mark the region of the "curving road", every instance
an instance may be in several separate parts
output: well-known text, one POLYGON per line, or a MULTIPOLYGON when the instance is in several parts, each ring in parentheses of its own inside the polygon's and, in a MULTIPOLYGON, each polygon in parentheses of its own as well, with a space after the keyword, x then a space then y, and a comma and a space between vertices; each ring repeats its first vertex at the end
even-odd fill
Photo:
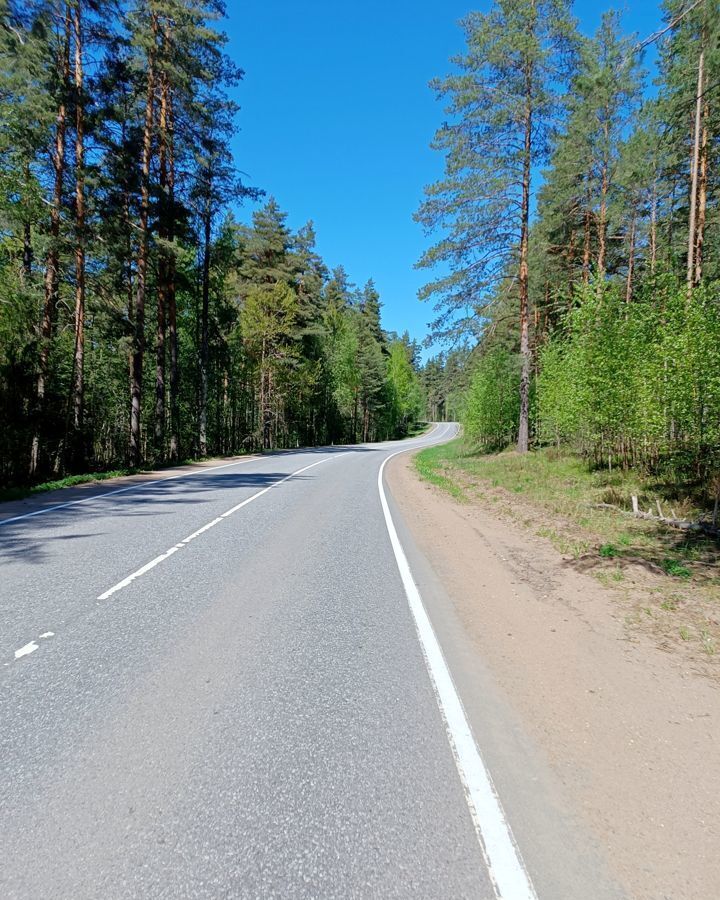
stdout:
POLYGON ((443 423, 418 441, 302 450, 233 461, 154 480, 136 480, 26 501, 0 513, 0 810, 0 896, 22 898, 146 897, 355 898, 530 898, 534 894, 493 791, 411 575, 384 491, 381 467, 396 452, 451 438, 457 427, 443 423))

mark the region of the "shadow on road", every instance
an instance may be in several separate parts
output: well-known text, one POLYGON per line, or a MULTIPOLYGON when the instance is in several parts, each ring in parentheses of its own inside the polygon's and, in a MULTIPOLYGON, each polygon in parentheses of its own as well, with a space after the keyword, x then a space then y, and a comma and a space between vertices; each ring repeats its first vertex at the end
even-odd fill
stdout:
MULTIPOLYGON (((194 472, 192 477, 175 479, 135 486, 130 492, 88 498, 87 502, 49 510, 43 514, 0 525, 0 564, 19 563, 39 564, 48 560, 53 543, 98 537, 107 531, 88 531, 88 525, 94 521, 120 517, 130 520, 140 517, 174 515, 182 506, 196 506, 218 501, 215 492, 247 490, 247 496, 279 483, 288 476, 288 472, 271 472, 255 473, 243 471, 234 473, 220 472, 194 472), (83 533, 74 532, 82 521, 83 533)), ((227 508, 244 497, 225 496, 227 508)), ((293 481, 306 480, 310 475, 295 475, 293 481)))

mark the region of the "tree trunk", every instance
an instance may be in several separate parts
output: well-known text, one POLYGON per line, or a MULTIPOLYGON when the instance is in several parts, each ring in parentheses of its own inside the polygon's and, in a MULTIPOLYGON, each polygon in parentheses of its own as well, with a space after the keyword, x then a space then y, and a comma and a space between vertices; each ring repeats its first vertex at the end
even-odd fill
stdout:
POLYGON ((630 303, 632 299, 633 281, 635 261, 636 227, 637 209, 634 205, 631 222, 630 233, 630 238, 628 254, 628 266, 626 282, 626 302, 630 303))
MULTIPOLYGON (((168 258, 167 308, 168 322, 168 333, 170 348, 170 458, 175 462, 179 456, 179 370, 176 289, 176 263, 173 249, 168 258)), ((168 240, 173 244, 175 237, 175 168, 172 93, 168 92, 168 193, 169 217, 168 240)))
POLYGON ((704 48, 702 48, 699 55, 694 130, 693 153, 691 164, 691 181, 688 240, 686 283, 689 297, 694 283, 697 213, 699 165, 700 155, 702 99, 702 93, 704 81, 704 48))
POLYGON ((650 271, 653 276, 655 272, 657 253, 657 181, 654 177, 652 190, 651 207, 650 232, 649 236, 650 250, 650 271))
POLYGON ((34 432, 32 441, 29 474, 33 477, 38 471, 40 451, 40 432, 45 399, 51 343, 59 292, 59 245, 65 161, 67 118, 66 94, 69 80, 70 66, 69 54, 70 50, 71 20, 70 5, 65 4, 65 30, 59 66, 61 78, 61 88, 56 120, 55 143, 52 159, 54 174, 54 185, 50 216, 50 238, 46 261, 44 283, 44 301, 40 335, 39 364, 36 385, 36 398, 34 432))
MULTIPOLYGON (((702 277, 704 239, 707 203, 708 133, 709 106, 706 98, 704 103, 702 128, 700 145, 697 214, 695 245, 695 259, 693 281, 695 286, 700 284, 702 277)), ((708 90, 706 82, 703 86, 703 94, 708 90)))
POLYGON ((154 427, 155 431, 155 449, 160 459, 164 458, 165 426, 165 407, 166 391, 165 380, 166 358, 166 321, 168 282, 169 278, 167 242, 168 238, 168 152, 167 137, 168 115, 168 83, 167 76, 163 74, 160 101, 159 126, 159 171, 160 185, 159 224, 158 231, 160 239, 157 299, 156 356, 155 401, 154 427))
POLYGON ((531 88, 530 82, 531 73, 528 66, 526 73, 526 107, 524 129, 523 173, 522 182, 521 231, 518 285, 520 304, 520 342, 521 364, 520 395, 520 413, 517 449, 521 454, 529 450, 529 404, 531 365, 532 361, 529 339, 529 275, 528 252, 530 194, 531 187, 532 125, 531 88))
MULTIPOLYGON (((23 245, 22 268, 23 277, 25 285, 29 286, 32 276, 32 269, 34 258, 32 240, 32 227, 28 212, 26 212, 26 217, 23 226, 23 245)), ((26 191, 29 190, 31 179, 31 170, 29 160, 25 165, 25 177, 26 191)))
POLYGON ((207 413, 208 391, 209 337, 209 312, 211 233, 212 222, 211 213, 210 186, 207 195, 204 216, 204 234, 202 276, 201 340, 200 341, 200 374, 201 378, 200 391, 199 426, 199 435, 200 455, 204 457, 207 453, 207 413))
MULTIPOLYGON (((609 186, 609 161, 606 154, 602 166, 601 185, 600 206, 598 224, 598 282, 600 287, 605 276, 607 245, 607 201, 609 186)), ((606 148, 609 142, 607 121, 604 127, 606 142, 606 148)))
POLYGON ((86 293, 85 272, 85 227, 86 213, 85 209, 84 132, 83 34, 81 0, 76 0, 74 8, 73 19, 75 46, 76 153, 76 240, 75 255, 76 289, 74 324, 75 331, 73 371, 74 375, 72 392, 73 396, 72 406, 73 410, 74 445, 73 462, 75 466, 84 462, 85 446, 83 431, 84 421, 84 361, 85 339, 84 330, 86 293))
POLYGON ((157 33, 157 15, 152 13, 151 28, 153 43, 148 55, 147 90, 145 108, 141 173, 141 196, 139 230, 139 242, 136 272, 136 285, 134 311, 134 332, 131 362, 131 409, 129 455, 131 467, 139 467, 142 457, 141 432, 141 416, 145 338, 145 307, 149 246, 148 226, 149 222, 149 187, 153 140, 155 78, 155 44, 157 33))

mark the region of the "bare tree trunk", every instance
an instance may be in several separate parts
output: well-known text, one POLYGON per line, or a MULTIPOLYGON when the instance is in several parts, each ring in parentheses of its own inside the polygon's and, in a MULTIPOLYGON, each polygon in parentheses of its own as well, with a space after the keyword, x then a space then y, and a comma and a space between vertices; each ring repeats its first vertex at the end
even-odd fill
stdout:
POLYGON ((271 445, 270 422, 270 407, 272 400, 272 394, 271 377, 268 362, 268 356, 267 339, 263 338, 261 351, 260 368, 260 385, 258 409, 261 449, 269 449, 271 445))
POLYGON ((141 430, 141 419, 143 368, 145 344, 145 307, 149 246, 148 228, 149 224, 149 187, 153 140, 155 77, 155 45, 157 34, 157 16, 153 12, 151 22, 153 44, 148 54, 147 89, 144 122, 141 176, 141 196, 139 230, 139 242, 136 272, 136 284, 134 314, 134 335, 131 362, 131 409, 129 454, 131 467, 139 467, 142 457, 141 430))
POLYGON ((630 233, 630 238, 628 256, 628 266, 626 282, 626 303, 630 303, 632 299, 633 283, 635 260, 636 226, 637 212, 636 206, 634 206, 631 222, 630 233))
POLYGON ((201 334, 200 347, 200 372, 201 380, 200 387, 199 436, 200 454, 204 457, 207 453, 207 413, 208 391, 209 339, 209 302, 210 280, 211 229, 212 225, 211 211, 210 187, 208 184, 208 196, 206 200, 204 215, 204 242, 203 249, 202 282, 201 334))
POLYGON ((163 74, 160 95, 159 132, 159 162, 160 194, 159 229, 160 245, 158 271, 156 347, 155 412, 154 420, 155 438, 155 449, 160 458, 164 458, 165 422, 165 404, 166 392, 165 379, 166 357, 166 319, 168 284, 168 253, 166 244, 168 240, 168 154, 167 137, 168 115, 168 88, 167 76, 163 74))
POLYGON ((585 285, 589 284, 590 274, 591 242, 591 211, 588 200, 588 205, 586 208, 584 218, 584 238, 583 251, 582 274, 582 280, 585 285))
POLYGON ((40 431, 45 398, 51 343, 59 294, 59 245, 65 161, 67 118, 66 94, 69 80, 70 66, 69 54, 70 50, 71 18, 70 5, 65 4, 64 37, 59 65, 61 80, 61 89, 56 120, 55 143, 52 159, 54 174, 53 199, 50 214, 50 239, 45 268, 43 313, 40 331, 40 343, 39 362, 36 386, 36 401, 34 431, 31 448, 29 473, 32 477, 38 472, 40 447, 40 431))
MULTIPOLYGON (((609 188, 609 161, 606 153, 602 166, 600 205, 598 225, 598 270, 599 286, 601 286, 605 275, 607 246, 607 200, 609 188)), ((607 121, 605 122, 604 129, 607 149, 609 141, 607 121)))
MULTIPOLYGON (((695 261, 693 281, 695 286, 699 285, 702 279, 703 253, 707 203, 708 141, 708 129, 709 107, 706 97, 704 104, 703 115, 703 121, 700 145, 698 189, 698 201, 695 246, 695 261)), ((703 94, 707 92, 707 77, 703 86, 703 94)))
POLYGON ((698 64, 698 75, 696 95, 696 105, 694 131, 693 154, 691 162, 691 182, 688 241, 686 282, 689 296, 694 283, 697 211, 699 166, 701 131, 702 95, 704 80, 704 47, 700 52, 698 64))
POLYGON ((85 339, 84 331, 86 291, 85 254, 85 228, 86 212, 85 208, 84 135, 84 117, 83 34, 81 0, 76 0, 73 15, 73 22, 75 45, 75 70, 76 130, 76 236, 75 259, 76 281, 75 314, 74 318, 75 334, 73 371, 74 375, 73 390, 74 463, 84 462, 85 452, 83 430, 84 420, 84 361, 85 339))
MULTIPOLYGON (((176 262, 173 250, 169 255, 168 264, 167 305, 168 319, 168 333, 170 348, 170 457, 174 462, 179 456, 179 370, 176 289, 176 262)), ((170 209, 170 220, 168 232, 168 240, 174 243, 175 235, 175 166, 172 95, 168 93, 168 201, 170 209)))
POLYGON ((531 353, 529 339, 529 275, 528 254, 530 193, 531 187, 532 124, 531 87, 530 83, 531 73, 528 67, 526 74, 526 107, 524 129, 523 173, 522 184, 521 231, 518 287, 520 303, 520 342, 521 364, 520 393, 520 412, 517 450, 522 453, 527 452, 529 447, 529 406, 531 363, 531 353))
POLYGON ((651 275, 655 273, 657 253, 657 181, 654 177, 652 190, 651 207, 650 232, 649 236, 650 250, 650 269, 651 275))

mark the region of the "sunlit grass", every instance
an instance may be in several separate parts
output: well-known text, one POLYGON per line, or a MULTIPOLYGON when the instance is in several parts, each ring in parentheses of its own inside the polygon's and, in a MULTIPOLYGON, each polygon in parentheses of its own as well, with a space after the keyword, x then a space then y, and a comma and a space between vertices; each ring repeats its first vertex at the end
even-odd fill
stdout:
POLYGON ((718 544, 702 536, 679 531, 649 520, 632 517, 631 496, 638 497, 642 509, 652 509, 659 498, 667 512, 676 507, 691 519, 701 513, 679 490, 676 497, 668 486, 635 470, 593 470, 578 456, 551 448, 521 454, 511 451, 490 455, 477 454, 460 439, 451 443, 427 449, 416 456, 416 466, 421 476, 463 500, 476 486, 509 496, 507 503, 512 511, 514 503, 527 505, 548 513, 547 520, 535 532, 548 537, 562 553, 575 557, 595 553, 600 560, 619 562, 633 560, 651 564, 656 570, 676 579, 688 579, 702 569, 706 577, 718 558, 718 544))

